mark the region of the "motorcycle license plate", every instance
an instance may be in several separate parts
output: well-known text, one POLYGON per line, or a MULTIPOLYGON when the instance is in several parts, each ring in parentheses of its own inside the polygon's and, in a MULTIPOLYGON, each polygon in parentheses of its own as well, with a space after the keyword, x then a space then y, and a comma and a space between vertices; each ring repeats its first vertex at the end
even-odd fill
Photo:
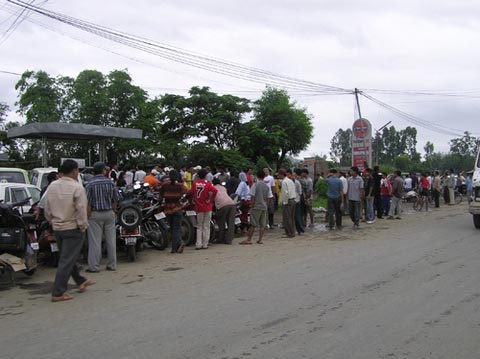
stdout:
POLYGON ((156 213, 154 216, 156 220, 160 220, 166 217, 165 213, 163 212, 159 212, 161 213, 156 213))
POLYGON ((189 216, 196 216, 196 212, 194 211, 186 211, 186 215, 189 216))
POLYGON ((51 243, 50 246, 52 254, 53 252, 57 252, 59 251, 58 246, 58 244, 56 243, 51 243))
POLYGON ((30 244, 31 248, 34 250, 39 250, 39 243, 35 242, 34 242, 30 244))
POLYGON ((236 217, 238 218, 235 218, 235 225, 240 225, 241 223, 241 222, 240 218, 236 217))
POLYGON ((134 245, 136 244, 137 238, 135 237, 126 237, 125 240, 125 244, 128 245, 134 245))

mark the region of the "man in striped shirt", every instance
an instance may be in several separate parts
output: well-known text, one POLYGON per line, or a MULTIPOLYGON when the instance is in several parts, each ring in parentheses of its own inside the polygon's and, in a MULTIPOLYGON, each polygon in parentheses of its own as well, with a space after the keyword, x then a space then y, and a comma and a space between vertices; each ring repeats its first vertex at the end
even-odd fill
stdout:
POLYGON ((91 212, 89 219, 88 238, 88 267, 87 272, 95 273, 99 272, 101 256, 102 256, 102 237, 104 236, 106 245, 108 260, 106 270, 115 270, 117 265, 116 254, 116 243, 115 222, 116 216, 114 212, 117 203, 120 199, 120 195, 111 180, 105 177, 106 168, 104 162, 96 162, 93 167, 94 177, 87 185, 86 190, 87 197, 91 212))

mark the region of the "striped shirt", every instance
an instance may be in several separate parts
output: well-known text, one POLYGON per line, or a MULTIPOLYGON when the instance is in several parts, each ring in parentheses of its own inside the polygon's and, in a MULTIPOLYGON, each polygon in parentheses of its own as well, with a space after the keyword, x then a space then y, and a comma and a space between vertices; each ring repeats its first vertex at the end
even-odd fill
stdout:
POLYGON ((112 204, 115 200, 117 202, 121 199, 118 191, 115 187, 111 180, 100 174, 95 176, 92 180, 88 182, 86 189, 87 198, 90 205, 92 211, 105 211, 112 210, 112 204))

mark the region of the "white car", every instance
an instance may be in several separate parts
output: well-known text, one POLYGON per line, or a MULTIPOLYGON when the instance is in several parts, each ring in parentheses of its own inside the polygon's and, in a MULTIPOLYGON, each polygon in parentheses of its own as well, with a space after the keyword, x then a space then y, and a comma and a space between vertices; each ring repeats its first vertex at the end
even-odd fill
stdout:
POLYGON ((17 183, 0 183, 0 201, 9 204, 21 202, 30 197, 29 203, 21 207, 21 212, 26 213, 29 211, 32 205, 40 200, 40 188, 34 185, 17 183))

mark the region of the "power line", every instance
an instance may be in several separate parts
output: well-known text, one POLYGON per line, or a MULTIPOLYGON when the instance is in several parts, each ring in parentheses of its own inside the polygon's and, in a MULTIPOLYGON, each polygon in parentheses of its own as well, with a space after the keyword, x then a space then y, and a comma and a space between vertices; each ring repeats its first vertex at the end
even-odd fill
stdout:
POLYGON ((458 133, 456 129, 451 129, 451 128, 436 124, 420 118, 409 114, 396 108, 381 101, 369 95, 362 91, 358 92, 366 98, 380 106, 385 108, 389 110, 394 113, 401 118, 411 123, 416 125, 441 134, 457 136, 461 137, 464 135, 458 133))
POLYGON ((186 50, 163 44, 147 39, 101 26, 59 13, 43 9, 19 0, 6 0, 15 5, 32 10, 37 13, 71 26, 115 42, 173 61, 205 70, 239 79, 260 83, 315 92, 350 93, 353 91, 345 89, 290 77, 257 68, 249 67, 231 62, 215 58, 197 54, 186 50))
POLYGON ((12 75, 21 76, 22 74, 14 72, 7 71, 3 70, 0 70, 0 73, 8 74, 12 75))

